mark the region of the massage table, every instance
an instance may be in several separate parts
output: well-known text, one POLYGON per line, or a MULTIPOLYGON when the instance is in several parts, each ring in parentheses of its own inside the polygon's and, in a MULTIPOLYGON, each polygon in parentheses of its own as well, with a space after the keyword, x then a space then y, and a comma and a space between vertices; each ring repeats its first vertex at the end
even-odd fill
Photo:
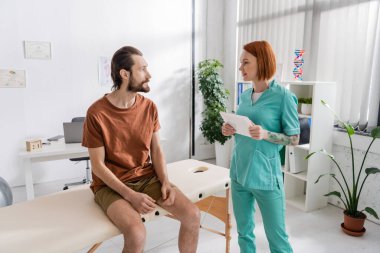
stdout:
MULTIPOLYGON (((93 194, 87 185, 80 187, 41 197, 28 201, 0 208, 0 253, 19 253, 23 252, 36 253, 74 253, 89 247, 88 253, 94 253, 102 242, 120 234, 118 230, 94 201, 93 194)), ((228 253, 230 248, 230 213, 229 192, 230 182, 228 169, 200 161, 189 159, 168 164, 167 167, 169 180, 175 185, 193 202, 203 211, 209 213, 225 223, 225 231, 221 232, 210 228, 204 228, 210 231, 224 236, 226 241, 226 252, 228 253), (225 192, 225 196, 213 196, 214 193, 225 192)), ((153 212, 141 216, 144 223, 162 216, 172 216, 158 206, 153 212)))

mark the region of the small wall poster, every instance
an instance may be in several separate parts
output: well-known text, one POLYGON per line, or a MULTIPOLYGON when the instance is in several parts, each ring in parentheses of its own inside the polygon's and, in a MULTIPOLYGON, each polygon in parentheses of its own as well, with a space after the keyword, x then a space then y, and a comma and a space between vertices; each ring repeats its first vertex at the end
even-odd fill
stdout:
POLYGON ((26 86, 25 70, 10 70, 0 69, 0 88, 25 88, 26 86))
POLYGON ((30 41, 24 41, 24 45, 25 57, 27 59, 37 59, 50 60, 51 58, 51 44, 50 42, 30 41))
POLYGON ((99 57, 99 63, 98 67, 99 75, 99 82, 101 85, 102 86, 112 86, 113 84, 113 82, 111 76, 111 59, 107 57, 99 57))

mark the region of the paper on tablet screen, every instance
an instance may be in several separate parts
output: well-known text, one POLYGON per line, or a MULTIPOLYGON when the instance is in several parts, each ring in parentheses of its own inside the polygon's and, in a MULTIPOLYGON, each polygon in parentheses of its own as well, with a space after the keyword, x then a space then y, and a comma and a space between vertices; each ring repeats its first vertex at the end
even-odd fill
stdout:
POLYGON ((248 117, 229 113, 220 112, 221 115, 225 123, 227 123, 231 125, 236 131, 236 133, 250 137, 249 131, 248 129, 251 124, 251 122, 248 117))

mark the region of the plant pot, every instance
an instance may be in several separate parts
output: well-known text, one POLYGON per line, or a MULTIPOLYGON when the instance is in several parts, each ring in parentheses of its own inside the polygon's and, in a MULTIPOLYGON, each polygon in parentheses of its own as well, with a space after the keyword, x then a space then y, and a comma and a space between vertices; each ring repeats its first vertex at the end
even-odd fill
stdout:
POLYGON ((361 213, 361 217, 353 217, 346 214, 346 211, 344 211, 344 223, 342 224, 342 228, 345 233, 354 236, 359 236, 363 235, 365 231, 364 224, 366 217, 367 216, 363 213, 361 213))
POLYGON ((301 113, 307 115, 311 115, 312 108, 312 104, 306 104, 302 103, 301 106, 301 113))
POLYGON ((231 148, 231 146, 232 142, 230 138, 229 140, 224 143, 224 145, 222 145, 218 142, 215 142, 215 151, 216 161, 216 165, 221 167, 228 168, 230 167, 231 148))

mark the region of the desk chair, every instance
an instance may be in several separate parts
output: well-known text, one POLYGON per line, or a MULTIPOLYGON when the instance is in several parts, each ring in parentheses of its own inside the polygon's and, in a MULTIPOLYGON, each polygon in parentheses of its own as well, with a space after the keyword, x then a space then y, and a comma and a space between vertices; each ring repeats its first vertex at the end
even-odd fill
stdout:
MULTIPOLYGON (((76 182, 68 183, 65 184, 63 190, 65 190, 69 189, 69 186, 85 184, 89 184, 91 181, 91 172, 89 164, 90 157, 81 157, 79 158, 72 158, 68 160, 72 161, 77 162, 77 163, 81 161, 86 161, 86 175, 84 179, 80 181, 76 182)), ((86 117, 74 117, 71 122, 84 122, 85 118, 86 117)))

